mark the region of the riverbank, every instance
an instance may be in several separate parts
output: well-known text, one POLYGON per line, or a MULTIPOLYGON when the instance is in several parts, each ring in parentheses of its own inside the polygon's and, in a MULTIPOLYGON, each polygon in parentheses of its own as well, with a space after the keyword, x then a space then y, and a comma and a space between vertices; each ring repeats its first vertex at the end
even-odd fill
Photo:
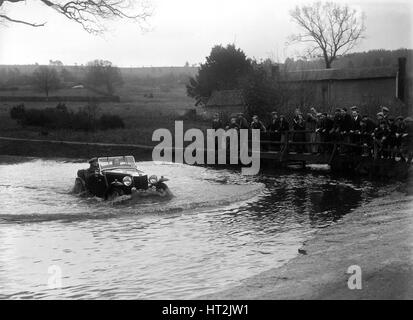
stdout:
POLYGON ((413 299, 413 197, 412 188, 403 185, 392 192, 377 199, 347 215, 336 224, 318 232, 316 236, 304 244, 298 256, 279 268, 272 269, 245 280, 239 286, 217 293, 201 297, 203 299, 413 299), (350 275, 346 273, 349 266, 359 265, 362 273, 362 290, 349 290, 347 283, 350 275))

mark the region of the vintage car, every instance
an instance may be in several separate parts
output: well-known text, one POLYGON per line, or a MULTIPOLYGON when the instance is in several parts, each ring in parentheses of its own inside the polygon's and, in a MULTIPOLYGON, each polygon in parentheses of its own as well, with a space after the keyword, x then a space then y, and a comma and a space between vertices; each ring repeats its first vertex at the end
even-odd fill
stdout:
POLYGON ((117 156, 115 157, 105 157, 93 158, 89 160, 90 167, 87 169, 78 170, 74 188, 74 193, 88 193, 95 196, 109 200, 112 200, 118 196, 127 195, 138 192, 147 191, 157 192, 162 195, 168 188, 164 182, 168 180, 162 176, 159 180, 155 174, 149 177, 136 167, 134 156, 117 156))

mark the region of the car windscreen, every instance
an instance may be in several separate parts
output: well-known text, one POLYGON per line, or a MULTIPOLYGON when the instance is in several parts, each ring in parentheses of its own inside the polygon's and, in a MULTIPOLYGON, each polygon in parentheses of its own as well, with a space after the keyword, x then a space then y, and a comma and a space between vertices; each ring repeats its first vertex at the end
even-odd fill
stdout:
POLYGON ((123 157, 110 157, 98 158, 98 162, 101 170, 104 170, 116 168, 131 168, 135 169, 136 165, 133 157, 131 156, 127 156, 123 157))

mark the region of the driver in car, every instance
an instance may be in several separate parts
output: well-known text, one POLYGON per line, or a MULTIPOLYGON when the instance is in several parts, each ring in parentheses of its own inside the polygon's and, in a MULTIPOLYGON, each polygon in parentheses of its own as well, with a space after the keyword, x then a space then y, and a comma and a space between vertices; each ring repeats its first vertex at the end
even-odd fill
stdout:
POLYGON ((98 163, 97 158, 93 158, 89 160, 90 167, 87 169, 86 174, 86 179, 90 177, 91 175, 95 174, 96 171, 99 170, 99 166, 98 163))

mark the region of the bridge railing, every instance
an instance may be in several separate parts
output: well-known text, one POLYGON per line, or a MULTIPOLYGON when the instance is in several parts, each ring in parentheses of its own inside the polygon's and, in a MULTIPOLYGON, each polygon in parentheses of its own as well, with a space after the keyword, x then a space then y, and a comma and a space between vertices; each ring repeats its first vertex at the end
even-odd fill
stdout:
POLYGON ((269 150, 271 146, 276 146, 281 147, 275 152, 281 152, 281 160, 286 157, 287 154, 292 151, 303 153, 308 150, 301 150, 296 147, 322 147, 317 149, 316 153, 330 154, 330 161, 338 154, 346 154, 363 153, 368 150, 369 151, 364 156, 369 156, 375 159, 379 157, 379 153, 396 154, 401 154, 402 152, 401 148, 384 148, 375 144, 374 139, 367 146, 367 150, 364 150, 366 147, 362 142, 356 143, 344 141, 344 139, 348 139, 353 136, 362 138, 362 135, 355 135, 350 133, 340 134, 340 139, 335 139, 334 135, 329 137, 330 141, 320 141, 320 133, 310 130, 303 130, 301 131, 293 130, 281 132, 266 132, 262 135, 264 139, 260 139, 261 148, 261 152, 273 152, 276 150, 269 150), (316 134, 317 141, 308 141, 308 134, 316 134), (295 135, 297 134, 304 135, 300 137, 304 141, 295 141, 295 135), (267 139, 272 136, 275 137, 279 137, 279 140, 267 139))

